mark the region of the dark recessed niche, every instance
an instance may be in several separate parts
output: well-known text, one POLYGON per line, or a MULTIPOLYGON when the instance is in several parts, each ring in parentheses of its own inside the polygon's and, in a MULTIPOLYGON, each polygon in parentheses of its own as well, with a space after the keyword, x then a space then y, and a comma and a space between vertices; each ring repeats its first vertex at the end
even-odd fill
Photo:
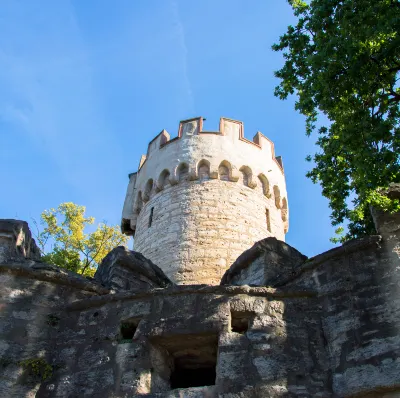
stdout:
POLYGON ((200 359, 198 364, 192 359, 190 367, 184 364, 175 361, 174 371, 171 374, 170 381, 171 389, 184 388, 206 386, 215 385, 216 373, 216 363, 203 364, 200 359))
POLYGON ((232 311, 231 314, 231 331, 237 333, 244 334, 248 331, 249 327, 249 323, 251 315, 252 314, 248 312, 244 312, 232 311))
POLYGON ((170 371, 169 380, 165 380, 169 385, 171 390, 182 388, 214 386, 216 381, 216 370, 218 346, 218 336, 213 333, 207 333, 203 334, 194 334, 170 336, 152 340, 154 347, 158 347, 160 354, 164 352, 164 365, 160 367, 160 363, 154 363, 154 373, 165 373, 165 367, 169 367, 170 371))
POLYGON ((121 338, 124 340, 129 340, 133 339, 133 338, 138 326, 141 319, 139 318, 132 318, 121 322, 120 330, 121 338))

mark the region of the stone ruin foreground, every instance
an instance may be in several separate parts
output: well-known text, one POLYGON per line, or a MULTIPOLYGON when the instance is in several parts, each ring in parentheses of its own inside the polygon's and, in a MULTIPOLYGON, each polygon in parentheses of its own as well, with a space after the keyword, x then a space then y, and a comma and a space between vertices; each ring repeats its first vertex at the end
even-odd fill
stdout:
MULTIPOLYGON (((122 231, 135 237, 135 252, 119 246, 105 257, 93 278, 87 278, 43 262, 26 222, 15 220, 0 220, 0 397, 106 397, 121 398, 138 397, 245 398, 268 397, 400 397, 400 213, 391 214, 371 209, 378 234, 355 240, 309 259, 283 241, 288 228, 288 207, 282 160, 274 155, 272 143, 259 132, 252 143, 244 138, 242 123, 222 118, 220 132, 203 132, 200 118, 181 122, 178 137, 171 140, 164 130, 150 143, 147 156, 142 158, 138 172, 131 175, 122 217, 122 231)), ((385 193, 392 198, 400 198, 400 185, 393 184, 385 193)))

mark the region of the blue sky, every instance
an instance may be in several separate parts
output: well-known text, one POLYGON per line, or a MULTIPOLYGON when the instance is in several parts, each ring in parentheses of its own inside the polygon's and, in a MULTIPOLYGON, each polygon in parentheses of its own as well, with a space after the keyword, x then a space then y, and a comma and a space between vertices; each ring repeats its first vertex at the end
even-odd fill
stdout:
POLYGON ((70 201, 87 206, 87 214, 112 224, 119 224, 129 173, 136 170, 141 154, 146 152, 148 142, 164 128, 174 137, 177 133, 179 120, 197 116, 206 117, 205 130, 218 129, 219 116, 223 116, 244 121, 246 137, 251 138, 258 129, 274 142, 277 155, 282 155, 286 173, 290 215, 290 228, 286 241, 310 257, 332 247, 329 239, 334 233, 330 224, 328 202, 321 194, 321 189, 304 176, 310 165, 304 161, 306 155, 315 151, 314 139, 304 135, 304 119, 294 111, 294 98, 282 102, 273 96, 273 89, 278 83, 273 74, 283 63, 282 55, 272 52, 271 46, 295 19, 286 1, 193 0, 119 0, 115 1, 91 0, 40 0, 32 1, 0 0, 0 178, 2 190, 0 205, 0 218, 39 219, 42 210, 70 201))

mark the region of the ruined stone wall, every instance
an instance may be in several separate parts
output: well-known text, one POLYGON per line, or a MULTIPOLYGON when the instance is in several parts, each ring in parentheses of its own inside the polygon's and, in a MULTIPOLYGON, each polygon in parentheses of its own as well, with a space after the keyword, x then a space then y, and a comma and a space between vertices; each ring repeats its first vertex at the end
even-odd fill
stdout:
POLYGON ((330 397, 330 388, 324 344, 319 325, 318 312, 302 292, 288 294, 261 288, 194 287, 176 286, 139 295, 123 294, 78 301, 69 305, 53 331, 56 337, 53 362, 59 365, 52 378, 42 383, 37 396, 64 398, 73 396, 98 397, 183 397, 281 397, 285 396, 330 397), (190 369, 194 370, 197 386, 183 387, 184 383, 190 381, 190 369), (124 335, 127 325, 133 325, 128 334, 124 335))
POLYGON ((399 260, 400 214, 378 217, 384 223, 377 228, 383 234, 354 241, 310 259, 288 245, 271 237, 259 242, 240 256, 223 278, 221 286, 174 286, 157 266, 140 255, 121 248, 114 249, 99 267, 94 281, 30 258, 25 247, 15 250, 21 239, 7 240, 7 263, 0 263, 0 396, 40 398, 103 397, 123 398, 144 396, 149 398, 198 397, 220 398, 301 397, 393 398, 400 393, 400 299, 399 260), (261 285, 249 287, 248 283, 261 285))
MULTIPOLYGON (((349 242, 338 248, 319 255, 309 260, 303 269, 299 268, 284 285, 288 287, 312 289, 318 292, 319 300, 322 310, 322 329, 326 340, 332 374, 332 382, 333 390, 338 396, 393 397, 400 395, 400 213, 392 213, 371 209, 376 229, 380 236, 373 236, 349 242)), ((392 199, 400 199, 400 184, 392 184, 383 193, 392 199)))
POLYGON ((281 160, 275 158, 273 144, 258 132, 252 143, 243 137, 243 126, 241 122, 221 118, 220 132, 202 132, 202 118, 181 122, 178 138, 171 140, 165 130, 150 143, 147 156, 142 158, 139 171, 131 176, 124 207, 122 226, 124 233, 134 234, 134 248, 159 265, 170 278, 180 284, 204 283, 217 284, 224 272, 240 253, 262 238, 270 236, 283 240, 288 229, 288 207, 285 180, 281 160))
MULTIPOLYGON (((222 283, 239 285, 252 284, 304 291, 314 292, 318 297, 314 302, 320 310, 320 328, 325 344, 333 393, 339 397, 396 397, 400 395, 400 235, 400 213, 389 214, 373 210, 376 229, 382 235, 372 236, 347 242, 342 246, 306 260, 294 249, 282 242, 276 241, 270 238, 258 243, 239 258, 223 278, 222 283)), ((400 184, 396 188, 391 186, 393 197, 400 197, 400 184)))
POLYGON ((343 247, 341 252, 326 253, 311 260, 306 269, 297 279, 286 285, 297 289, 314 289, 318 292, 319 302, 321 306, 321 326, 326 342, 332 376, 333 391, 339 396, 351 396, 357 394, 365 397, 369 393, 379 397, 394 390, 400 395, 400 258, 391 251, 385 241, 377 237, 370 237, 361 241, 343 247))
MULTIPOLYGON (((7 266, 0 264, 0 397, 34 397, 47 374, 51 375, 55 369, 53 349, 54 342, 61 337, 53 333, 55 327, 63 316, 61 311, 65 305, 76 300, 106 293, 107 290, 93 284, 83 278, 78 278, 66 273, 60 275, 60 270, 32 262, 34 264, 14 263, 7 266)), ((75 330, 66 341, 70 345, 74 345, 74 335, 80 331, 75 330)))

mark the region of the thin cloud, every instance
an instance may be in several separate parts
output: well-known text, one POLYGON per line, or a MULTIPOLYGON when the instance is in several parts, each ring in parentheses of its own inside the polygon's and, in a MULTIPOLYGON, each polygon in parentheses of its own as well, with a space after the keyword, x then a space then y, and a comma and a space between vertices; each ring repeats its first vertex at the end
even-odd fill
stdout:
POLYGON ((183 78, 190 106, 191 113, 194 111, 194 97, 189 77, 188 68, 188 51, 186 43, 185 32, 183 24, 180 17, 178 1, 174 0, 171 3, 173 15, 173 22, 175 27, 176 25, 176 30, 181 50, 182 63, 183 73, 183 78))

